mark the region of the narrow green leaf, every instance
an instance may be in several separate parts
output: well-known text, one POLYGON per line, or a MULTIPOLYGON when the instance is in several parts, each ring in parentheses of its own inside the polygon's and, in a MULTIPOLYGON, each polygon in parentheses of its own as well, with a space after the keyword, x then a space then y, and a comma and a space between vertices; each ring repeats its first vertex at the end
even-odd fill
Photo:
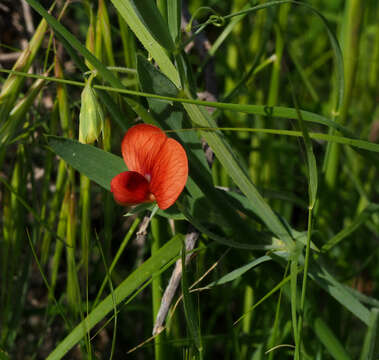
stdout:
POLYGON ((113 177, 122 172, 128 170, 122 158, 90 145, 82 144, 76 141, 64 138, 52 136, 48 136, 49 145, 57 155, 58 155, 67 162, 74 168, 104 188, 110 191, 110 182, 113 177))
POLYGON ((190 334, 198 351, 201 352, 202 350, 200 329, 196 312, 192 296, 189 291, 188 278, 186 263, 186 248, 183 240, 182 251, 182 277, 181 282, 182 284, 183 302, 185 313, 186 318, 189 331, 190 334))
MULTIPOLYGON (((155 67, 143 56, 139 54, 137 57, 137 71, 140 84, 144 92, 154 94, 172 97, 176 97, 178 93, 178 89, 172 81, 155 67)), ((167 104, 167 102, 156 100, 160 103, 167 104)), ((155 99, 148 99, 148 101, 155 99)), ((158 109, 154 111, 158 112, 158 109)))
MULTIPOLYGON (((285 284, 290 281, 291 277, 290 275, 286 276, 276 285, 265 295, 259 300, 244 314, 234 322, 234 325, 241 321, 242 320, 252 311, 276 292, 282 288, 285 284)), ((301 267, 300 269, 299 267, 298 272, 302 271, 301 267)))
MULTIPOLYGON (((130 0, 111 0, 114 6, 143 45, 155 60, 164 74, 179 88, 180 86, 180 79, 175 67, 174 66, 165 51, 152 35, 148 29, 140 18, 130 0)), ((154 21, 153 17, 150 21, 154 21)))
POLYGON ((316 335, 320 340, 333 358, 337 360, 351 360, 351 358, 346 351, 344 347, 332 331, 324 321, 320 318, 316 318, 313 322, 313 329, 316 335))
POLYGON ((168 28, 172 38, 175 44, 179 44, 180 40, 181 28, 181 18, 182 10, 181 12, 182 5, 182 1, 180 0, 167 0, 167 14, 168 28))
POLYGON ((367 326, 370 322, 370 312, 351 292, 347 291, 345 287, 339 282, 329 273, 325 267, 313 261, 310 265, 309 276, 321 287, 326 291, 347 309, 351 312, 367 326))
POLYGON ((160 270, 167 263, 177 256, 182 246, 183 236, 179 233, 158 250, 156 254, 148 259, 133 272, 115 289, 113 293, 109 295, 80 323, 70 332, 67 336, 50 354, 46 360, 57 360, 62 359, 64 355, 84 337, 97 323, 105 318, 107 314, 114 309, 114 304, 118 305, 136 290, 156 272, 160 270))
POLYGON ((350 224, 346 226, 338 233, 330 239, 329 239, 327 243, 322 246, 321 251, 326 252, 338 244, 355 231, 368 219, 375 213, 379 212, 379 204, 369 204, 350 224))
POLYGON ((318 184, 318 179, 316 159, 313 150, 312 142, 311 142, 309 133, 300 111, 299 106, 292 81, 290 75, 288 75, 290 80, 293 100, 298 116, 298 120, 303 137, 304 142, 307 161, 308 173, 308 178, 309 182, 308 185, 309 201, 309 205, 310 211, 314 206, 316 201, 318 184))
POLYGON ((149 32, 152 37, 162 46, 168 51, 172 53, 175 49, 175 46, 170 34, 168 27, 161 14, 157 6, 155 1, 147 0, 129 0, 135 12, 143 23, 145 27, 149 32))
POLYGON ((360 358, 360 360, 375 360, 378 354, 375 350, 378 339, 378 334, 377 329, 378 331, 379 315, 379 308, 375 308, 371 310, 370 317, 370 322, 367 330, 365 339, 360 358))
POLYGON ((114 67, 116 63, 114 58, 112 46, 111 27, 105 0, 100 0, 99 3, 98 16, 100 20, 101 32, 101 36, 103 40, 105 46, 105 50, 107 57, 109 66, 110 65, 114 67))
POLYGON ((223 276, 219 279, 205 286, 207 287, 211 287, 221 285, 232 281, 240 277, 245 273, 250 270, 264 262, 272 260, 270 256, 265 255, 256 259, 255 259, 247 264, 244 265, 223 276))

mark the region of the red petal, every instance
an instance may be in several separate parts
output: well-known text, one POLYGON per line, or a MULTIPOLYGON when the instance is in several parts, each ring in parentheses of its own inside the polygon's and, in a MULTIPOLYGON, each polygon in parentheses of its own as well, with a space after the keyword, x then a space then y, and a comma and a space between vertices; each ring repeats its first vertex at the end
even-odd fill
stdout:
POLYGON ((121 145, 123 158, 129 170, 139 173, 150 182, 150 191, 155 197, 159 207, 162 209, 166 209, 174 203, 184 188, 188 175, 188 162, 186 154, 182 146, 176 141, 167 137, 163 131, 153 125, 139 124, 130 128, 125 135, 121 145))
POLYGON ((175 139, 168 138, 164 144, 160 149, 158 156, 155 157, 155 161, 152 168, 151 176, 150 189, 155 197, 159 207, 164 210, 171 206, 176 200, 182 191, 186 183, 188 175, 188 161, 185 150, 183 148, 175 139))
POLYGON ((151 194, 149 190, 149 184, 145 177, 136 172, 132 171, 127 171, 119 174, 114 177, 111 182, 111 192, 113 193, 115 201, 122 205, 134 205, 145 202, 152 201, 151 194))
POLYGON ((132 127, 128 130, 123 139, 121 146, 123 158, 129 170, 137 172, 144 176, 148 175, 151 176, 151 171, 162 146, 163 146, 166 141, 167 137, 163 131, 157 127, 146 124, 140 124, 132 127))

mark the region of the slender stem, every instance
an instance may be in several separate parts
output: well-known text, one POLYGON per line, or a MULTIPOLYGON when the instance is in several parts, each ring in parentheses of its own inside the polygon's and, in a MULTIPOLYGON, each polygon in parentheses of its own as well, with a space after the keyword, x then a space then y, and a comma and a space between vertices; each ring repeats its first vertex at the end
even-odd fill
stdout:
MULTIPOLYGON (((163 240, 163 227, 164 223, 161 218, 156 217, 151 218, 151 226, 152 236, 153 240, 151 248, 152 256, 157 253, 160 247, 163 240)), ((152 281, 152 298, 153 321, 154 321, 159 311, 160 306, 162 298, 162 276, 159 274, 154 274, 152 281)), ((163 344, 164 334, 162 333, 155 337, 154 341, 155 345, 155 360, 161 360, 165 359, 164 349, 163 344)))
MULTIPOLYGON (((353 92, 355 88, 355 81, 357 70, 360 47, 360 41, 361 25, 363 20, 365 1, 357 0, 346 1, 345 19, 343 24, 342 39, 342 45, 345 62, 344 63, 345 85, 343 102, 341 108, 338 118, 336 119, 339 124, 345 125, 348 121, 348 114, 350 109, 350 105, 353 99, 353 92)), ((339 175, 340 153, 340 146, 337 144, 330 144, 325 161, 325 181, 330 189, 334 189, 337 184, 339 175)))
POLYGON ((302 289, 300 307, 299 321, 298 330, 298 340, 299 352, 301 349, 303 328, 304 310, 306 296, 307 282, 307 276, 309 267, 310 247, 311 240, 312 224, 312 214, 313 208, 309 206, 308 219, 308 223, 307 240, 305 258, 303 277, 302 289))
POLYGON ((297 275, 298 271, 297 267, 298 265, 298 261, 297 254, 293 254, 294 258, 291 260, 290 271, 291 275, 290 276, 291 282, 290 280, 291 296, 291 307, 292 321, 293 331, 295 343, 295 360, 299 360, 299 343, 297 321, 297 275))

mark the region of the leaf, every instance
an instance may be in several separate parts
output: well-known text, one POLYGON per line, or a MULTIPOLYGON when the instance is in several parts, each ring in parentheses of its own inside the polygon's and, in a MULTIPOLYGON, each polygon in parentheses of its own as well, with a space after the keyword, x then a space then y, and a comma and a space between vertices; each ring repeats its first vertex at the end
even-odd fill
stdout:
POLYGON ((90 145, 80 143, 76 141, 60 137, 52 136, 48 136, 48 142, 53 151, 72 166, 74 168, 104 188, 110 191, 110 182, 115 175, 128 170, 122 158, 90 145))
POLYGON ((338 233, 330 239, 329 239, 327 243, 322 246, 321 251, 326 252, 338 244, 355 231, 367 220, 375 213, 379 212, 379 204, 369 204, 350 224, 346 226, 338 233))
POLYGON ((370 323, 370 312, 351 292, 347 291, 345 287, 339 282, 329 273, 325 267, 315 262, 310 262, 309 275, 316 283, 326 291, 347 309, 351 312, 364 323, 367 325, 370 323))
MULTIPOLYGON (((111 0, 113 4, 122 17, 146 49, 148 51, 158 64, 162 72, 178 87, 180 87, 180 80, 178 72, 163 48, 152 35, 141 19, 131 1, 129 0, 111 0)), ((154 21, 154 18, 153 18, 148 21, 154 21)))
POLYGON ((148 0, 130 0, 135 12, 148 30, 153 38, 169 52, 173 52, 175 50, 175 46, 170 34, 168 27, 154 1, 148 0))
POLYGON ((165 265, 177 256, 182 246, 183 236, 179 233, 158 250, 156 254, 148 259, 133 272, 115 289, 113 293, 109 295, 82 321, 77 325, 55 349, 48 355, 47 360, 56 360, 61 359, 71 349, 98 323, 106 317, 106 315, 114 309, 114 304, 118 305, 136 290, 155 273, 157 272, 165 265))
POLYGON ((337 360, 351 360, 351 357, 347 353, 344 347, 338 339, 324 321, 320 318, 316 318, 313 322, 313 326, 312 328, 317 336, 323 344, 333 358, 337 360))
MULTIPOLYGON (((143 91, 148 93, 166 96, 176 97, 178 93, 178 90, 174 83, 166 76, 163 74, 155 67, 143 56, 139 54, 137 57, 137 71, 140 84, 143 91)), ((167 104, 167 101, 162 101, 156 100, 154 101, 158 102, 162 104, 167 104)), ((148 101, 154 100, 148 98, 148 101)))
POLYGON ((178 44, 180 40, 181 30, 181 18, 182 10, 181 12, 182 4, 182 0, 167 0, 167 14, 168 28, 174 43, 178 44))
POLYGON ((316 159, 314 154, 313 147, 307 127, 304 121, 300 111, 299 106, 290 74, 287 74, 290 80, 293 100, 298 116, 298 120, 303 137, 306 155, 307 159, 308 176, 309 184, 308 182, 309 204, 309 208, 311 212, 315 204, 317 196, 318 180, 317 166, 316 159))
POLYGON ((370 317, 370 322, 366 334, 360 358, 360 360, 373 360, 377 358, 378 352, 375 353, 375 349, 378 338, 378 334, 377 329, 378 331, 379 315, 379 309, 375 308, 371 310, 370 317))
POLYGON ((207 285, 206 287, 211 287, 221 285, 232 281, 240 277, 245 273, 248 271, 264 262, 272 260, 270 256, 265 255, 263 256, 258 258, 230 272, 219 279, 207 285))
POLYGON ((194 304, 192 296, 189 291, 188 278, 188 271, 186 265, 186 246, 183 240, 182 251, 182 258, 181 256, 182 264, 182 276, 181 280, 183 297, 183 302, 185 313, 186 318, 189 331, 192 338, 198 351, 200 352, 202 351, 201 336, 200 328, 197 315, 194 304))

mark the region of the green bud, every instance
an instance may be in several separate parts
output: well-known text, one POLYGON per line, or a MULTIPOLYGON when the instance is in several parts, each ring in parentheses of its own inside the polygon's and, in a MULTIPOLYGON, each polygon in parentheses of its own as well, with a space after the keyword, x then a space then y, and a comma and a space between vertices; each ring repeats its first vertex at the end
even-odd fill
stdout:
POLYGON ((103 129, 104 117, 102 109, 95 92, 91 85, 93 76, 92 74, 86 83, 81 96, 81 106, 79 120, 79 141, 87 144, 92 143, 97 140, 99 136, 103 129))

